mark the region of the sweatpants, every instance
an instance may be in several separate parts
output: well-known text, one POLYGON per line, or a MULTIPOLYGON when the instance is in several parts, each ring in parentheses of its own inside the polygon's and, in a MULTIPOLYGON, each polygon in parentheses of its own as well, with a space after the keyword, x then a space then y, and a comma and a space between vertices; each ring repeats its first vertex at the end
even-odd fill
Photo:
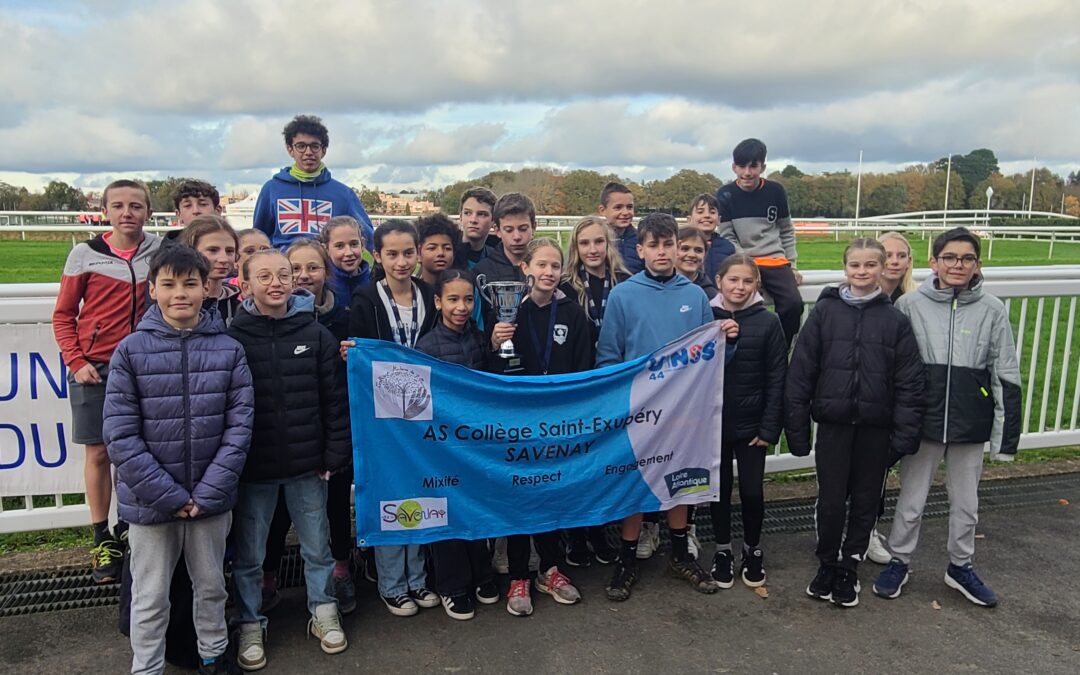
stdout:
POLYGON ((721 443, 720 485, 720 501, 710 503, 714 536, 719 550, 730 550, 731 538, 731 496, 734 480, 733 462, 737 462, 739 490, 742 514, 744 544, 751 549, 760 544, 764 513, 763 483, 766 448, 748 445, 748 439, 721 443))
POLYGON ((491 561, 491 553, 486 539, 468 541, 460 539, 453 539, 432 543, 429 548, 434 581, 434 591, 440 595, 448 597, 455 597, 473 593, 477 587, 493 580, 494 576, 491 561))
POLYGON ((225 513, 210 517, 151 525, 131 524, 128 535, 132 581, 132 597, 130 638, 133 654, 131 670, 133 674, 164 673, 165 636, 170 612, 169 592, 174 570, 182 554, 191 579, 193 594, 193 613, 199 656, 205 659, 215 658, 227 651, 228 637, 225 617, 226 589, 223 567, 227 536, 232 522, 232 513, 225 513))
POLYGON ((530 535, 535 546, 536 552, 539 558, 539 572, 543 573, 552 567, 557 567, 562 557, 561 542, 561 532, 556 531, 526 535, 511 535, 507 537, 507 552, 509 572, 509 578, 513 580, 530 579, 529 564, 529 559, 531 551, 530 543, 530 535))
POLYGON ((772 299, 775 311, 780 319, 786 342, 789 349, 800 328, 804 305, 795 276, 790 264, 779 266, 759 266, 762 286, 772 299))
POLYGON ((891 434, 889 429, 859 425, 819 424, 815 449, 815 460, 818 482, 818 497, 816 509, 817 557, 822 564, 855 570, 867 551, 871 532, 876 523, 880 497, 888 466, 891 434))
POLYGON ((984 444, 942 443, 924 439, 917 453, 903 458, 900 464, 901 486, 887 547, 895 557, 908 565, 917 546, 921 522, 934 474, 943 459, 946 463, 946 482, 950 508, 949 517, 948 550, 951 564, 962 566, 971 562, 974 554, 975 532, 978 519, 978 489, 983 465, 984 444))

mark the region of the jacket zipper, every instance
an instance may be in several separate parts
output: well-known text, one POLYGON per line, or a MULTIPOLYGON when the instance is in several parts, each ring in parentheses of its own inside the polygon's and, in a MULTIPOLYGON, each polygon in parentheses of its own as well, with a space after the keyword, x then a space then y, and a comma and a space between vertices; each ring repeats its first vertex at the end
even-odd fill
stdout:
POLYGON ((191 419, 188 362, 188 343, 189 331, 184 331, 181 335, 181 354, 184 420, 184 436, 186 463, 186 473, 185 484, 190 494, 193 489, 192 479, 193 469, 191 442, 191 419))
POLYGON ((942 443, 946 444, 948 440, 949 412, 951 405, 951 373, 953 358, 953 351, 955 319, 958 303, 958 293, 954 292, 952 301, 950 307, 950 320, 948 338, 947 373, 946 380, 944 421, 942 443))
POLYGON ((132 261, 124 260, 128 267, 131 279, 131 295, 130 332, 134 332, 136 328, 136 320, 138 299, 137 278, 132 261))
POLYGON ((94 330, 92 334, 87 347, 84 351, 84 354, 88 355, 91 350, 96 342, 99 332, 102 326, 101 322, 98 322, 95 326, 94 330))
POLYGON ((856 398, 856 413, 854 416, 854 424, 860 424, 861 420, 858 411, 858 400, 860 397, 860 369, 861 361, 860 357, 861 345, 861 325, 863 317, 863 308, 857 308, 856 324, 854 340, 855 348, 855 363, 853 383, 854 384, 853 393, 856 398))
POLYGON ((284 439, 287 448, 289 440, 287 428, 285 424, 287 419, 287 407, 284 397, 284 385, 279 364, 277 333, 277 320, 269 319, 271 330, 271 362, 274 382, 275 422, 279 440, 284 439))

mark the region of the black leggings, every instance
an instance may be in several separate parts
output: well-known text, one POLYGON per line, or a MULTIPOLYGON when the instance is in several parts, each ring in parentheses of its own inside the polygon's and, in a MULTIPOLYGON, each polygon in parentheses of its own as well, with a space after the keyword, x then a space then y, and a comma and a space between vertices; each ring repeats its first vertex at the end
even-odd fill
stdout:
POLYGON ((790 264, 780 266, 760 266, 761 285, 773 300, 775 312, 780 319, 786 342, 789 349, 800 328, 801 318, 804 311, 804 305, 795 276, 790 264))
POLYGON ((556 567, 562 557, 561 542, 561 531, 555 531, 530 535, 511 535, 507 537, 507 551, 509 574, 511 580, 530 579, 530 573, 528 567, 530 552, 530 536, 535 545, 536 551, 540 559, 539 572, 543 573, 552 567, 556 567))
MULTIPOLYGON (((327 512, 330 536, 330 547, 334 561, 348 561, 353 548, 353 534, 351 516, 351 491, 353 476, 351 469, 330 475, 327 493, 327 512)), ((278 500, 268 535, 263 566, 264 573, 277 573, 284 553, 287 534, 292 524, 285 501, 283 487, 278 494, 278 500)))
POLYGON ((763 479, 765 466, 766 448, 749 445, 747 439, 722 443, 720 474, 720 500, 710 504, 715 541, 719 545, 731 545, 731 495, 734 481, 733 460, 737 463, 738 470, 744 544, 752 549, 760 544, 764 513, 763 479))

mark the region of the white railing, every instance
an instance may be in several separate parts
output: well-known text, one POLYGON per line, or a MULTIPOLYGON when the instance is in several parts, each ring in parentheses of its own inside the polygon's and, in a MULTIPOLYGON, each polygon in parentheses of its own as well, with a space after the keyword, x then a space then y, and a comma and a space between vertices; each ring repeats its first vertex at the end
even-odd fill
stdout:
MULTIPOLYGON (((1012 314, 1017 353, 1022 366, 1023 406, 1024 415, 1020 449, 1080 445, 1078 414, 1080 410, 1080 354, 1075 354, 1074 340, 1079 341, 1077 307, 1080 296, 1080 265, 1031 267, 999 267, 988 270, 985 289, 1005 301, 1012 314)), ((85 525, 90 517, 86 505, 64 505, 60 495, 54 495, 51 505, 34 508, 31 496, 23 497, 25 508, 0 510, 0 532, 39 530, 85 525)), ((20 324, 50 322, 58 284, 0 284, 0 322, 20 324)), ((841 281, 842 273, 837 271, 805 272, 801 293, 806 303, 813 303, 827 283, 841 281)), ((769 472, 812 468, 813 456, 801 458, 780 452, 779 445, 766 463, 769 472)), ((915 279, 923 279, 929 271, 916 270, 915 279)))

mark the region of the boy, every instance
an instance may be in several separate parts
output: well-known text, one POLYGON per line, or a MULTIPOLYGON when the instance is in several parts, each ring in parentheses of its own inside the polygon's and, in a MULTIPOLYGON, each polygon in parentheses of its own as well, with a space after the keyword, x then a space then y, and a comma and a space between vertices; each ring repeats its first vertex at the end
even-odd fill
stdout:
POLYGON ((161 243, 160 237, 142 231, 151 211, 148 191, 140 182, 119 179, 106 186, 102 198, 103 218, 112 225, 112 230, 76 246, 67 257, 52 320, 54 335, 68 370, 69 398, 72 411, 72 443, 85 445, 84 474, 87 500, 94 532, 94 544, 91 550, 92 578, 97 583, 109 583, 119 580, 123 559, 123 545, 127 536, 127 526, 121 517, 113 534, 108 531, 108 520, 113 484, 110 464, 102 434, 102 417, 109 361, 116 347, 136 326, 144 311, 147 296, 146 285, 149 259, 161 243))
MULTIPOLYGON (((508 193, 499 198, 493 210, 493 216, 496 232, 501 241, 499 245, 490 249, 488 255, 475 266, 474 271, 477 275, 484 274, 486 282, 503 281, 526 281, 525 276, 520 267, 527 248, 534 235, 536 227, 535 207, 529 197, 521 193, 508 193)), ((482 325, 493 325, 494 321, 489 322, 492 308, 481 293, 481 303, 476 315, 483 321, 482 325)))
POLYGON ((454 266, 460 269, 472 269, 489 254, 491 249, 499 244, 499 237, 490 234, 493 213, 497 198, 495 193, 485 187, 471 187, 462 194, 459 213, 459 220, 462 232, 462 240, 455 251, 454 266))
POLYGON ((624 265, 631 274, 635 274, 645 269, 637 248, 638 236, 633 226, 634 210, 634 195, 627 186, 614 181, 606 184, 600 193, 598 214, 606 218, 614 229, 616 247, 622 257, 624 265))
POLYGON ((897 598, 908 579, 909 563, 917 545, 921 521, 933 475, 944 457, 946 466, 950 507, 948 548, 950 560, 944 579, 946 584, 977 605, 993 608, 997 602, 996 594, 979 579, 972 566, 978 510, 978 492, 985 443, 989 442, 992 458, 1011 460, 1016 453, 1021 430, 1021 393, 1019 368, 1007 311, 1000 300, 982 291, 980 240, 966 228, 958 227, 941 234, 932 244, 931 276, 914 292, 903 295, 896 307, 910 318, 927 371, 926 412, 919 452, 900 460, 901 489, 888 545, 893 557, 872 587, 875 594, 885 598, 897 598))
POLYGON ((285 167, 263 186, 258 196, 253 218, 255 228, 261 230, 270 238, 272 246, 284 250, 295 236, 315 238, 330 218, 339 215, 350 215, 361 223, 365 242, 372 242, 373 229, 370 219, 356 193, 349 187, 333 178, 323 162, 329 143, 328 130, 319 117, 311 115, 297 115, 283 130, 287 152, 294 161, 292 167, 285 167))
POLYGON ((202 215, 221 215, 220 195, 214 186, 204 181, 193 179, 184 179, 176 185, 171 194, 171 198, 176 216, 176 225, 180 228, 185 226, 195 218, 202 215))
POLYGON ((752 256, 760 269, 762 287, 772 298, 776 312, 780 319, 789 348, 799 328, 804 306, 799 290, 794 265, 797 258, 795 235, 785 190, 780 184, 761 177, 765 170, 766 146, 760 140, 751 138, 741 142, 734 148, 732 169, 737 180, 720 188, 716 195, 720 216, 720 234, 737 248, 752 256))
MULTIPOLYGON (((637 253, 643 261, 645 269, 611 289, 597 348, 596 368, 637 358, 713 320, 708 300, 703 290, 676 272, 674 265, 677 224, 669 214, 655 213, 642 218, 637 229, 637 253)), ((675 575, 686 579, 701 593, 715 593, 720 587, 688 552, 687 506, 677 506, 667 512, 672 547, 671 570, 675 575)), ((615 601, 626 601, 637 578, 637 546, 642 527, 642 514, 636 514, 623 519, 620 558, 607 589, 608 599, 615 601)))
POLYGON ((420 277, 429 286, 434 287, 440 273, 444 270, 454 266, 455 256, 454 248, 461 236, 457 227, 448 217, 442 214, 435 214, 418 220, 420 277))
POLYGON ((200 673, 226 673, 225 653, 228 643, 225 615, 226 588, 222 568, 232 509, 251 438, 253 399, 251 378, 241 346, 226 334, 215 314, 201 309, 207 292, 208 264, 200 254, 184 245, 161 248, 150 261, 148 274, 152 304, 135 331, 120 343, 111 360, 104 411, 107 424, 105 434, 110 460, 117 466, 119 514, 129 524, 132 588, 130 639, 133 652, 132 673, 163 673, 171 579, 182 554, 193 588, 200 673))
POLYGON ((709 280, 714 280, 721 263, 730 255, 735 253, 735 247, 731 242, 720 236, 716 230, 719 219, 719 208, 715 197, 707 192, 697 196, 691 204, 688 213, 688 224, 701 230, 705 237, 708 247, 703 267, 704 277, 709 280))

